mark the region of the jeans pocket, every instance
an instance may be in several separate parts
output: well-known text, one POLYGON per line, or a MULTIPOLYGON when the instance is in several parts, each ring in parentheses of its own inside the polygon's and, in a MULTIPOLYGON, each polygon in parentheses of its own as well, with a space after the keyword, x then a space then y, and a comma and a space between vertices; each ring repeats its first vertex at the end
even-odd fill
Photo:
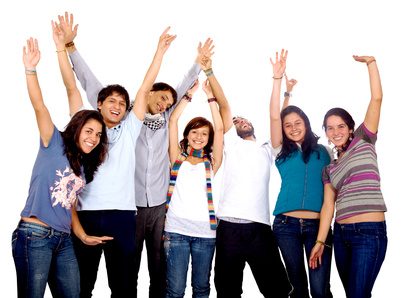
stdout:
POLYGON ((367 238, 386 238, 386 230, 382 229, 365 228, 361 228, 357 231, 359 235, 360 235, 367 238))

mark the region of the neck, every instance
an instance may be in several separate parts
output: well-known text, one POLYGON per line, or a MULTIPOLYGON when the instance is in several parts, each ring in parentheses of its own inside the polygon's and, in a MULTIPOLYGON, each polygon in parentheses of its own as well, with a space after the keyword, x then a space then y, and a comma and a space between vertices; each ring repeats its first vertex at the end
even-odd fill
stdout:
POLYGON ((243 138, 244 140, 255 141, 256 141, 255 137, 253 135, 251 136, 247 136, 243 138))

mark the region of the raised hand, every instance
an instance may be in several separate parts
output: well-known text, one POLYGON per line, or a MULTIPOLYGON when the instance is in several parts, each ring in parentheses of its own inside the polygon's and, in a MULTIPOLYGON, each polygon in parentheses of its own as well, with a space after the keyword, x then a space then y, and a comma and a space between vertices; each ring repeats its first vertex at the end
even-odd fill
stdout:
POLYGON ((282 48, 280 55, 280 57, 277 51, 276 53, 276 57, 274 63, 273 61, 270 57, 270 59, 273 69, 273 76, 274 78, 278 78, 282 77, 285 71, 286 67, 286 62, 288 54, 288 51, 283 49, 282 48))
POLYGON ((204 92, 206 93, 207 97, 207 98, 211 98, 215 96, 214 95, 211 87, 210 84, 209 80, 205 80, 203 83, 202 87, 204 92))
POLYGON ((294 86, 297 84, 297 80, 293 79, 288 79, 288 77, 285 73, 284 75, 286 79, 286 90, 287 92, 291 92, 292 91, 294 86))
POLYGON ((58 24, 64 33, 65 37, 65 43, 69 43, 73 41, 77 34, 78 28, 78 24, 74 25, 74 17, 72 13, 65 12, 65 13, 64 17, 59 15, 58 17, 59 23, 60 24, 58 24))
POLYGON ((168 34, 169 29, 170 31, 170 26, 168 26, 161 35, 159 39, 158 48, 158 50, 162 52, 164 54, 170 46, 170 45, 174 39, 175 41, 176 35, 172 35, 168 34))
POLYGON ((204 70, 211 68, 212 66, 211 56, 214 54, 213 50, 215 46, 213 44, 213 40, 209 38, 204 42, 203 46, 200 41, 197 50, 198 50, 198 54, 196 58, 196 62, 200 65, 200 67, 204 70))
POLYGON ((63 50, 65 47, 66 41, 66 37, 65 33, 57 22, 51 21, 52 27, 52 33, 53 39, 58 50, 63 50))
POLYGON ((353 59, 354 57, 355 61, 360 62, 364 62, 368 65, 373 62, 376 61, 374 57, 372 56, 361 56, 353 55, 353 59))
POLYGON ((25 68, 30 70, 35 69, 36 66, 40 60, 40 53, 37 39, 33 39, 31 36, 31 38, 27 40, 27 46, 23 46, 23 61, 25 68))

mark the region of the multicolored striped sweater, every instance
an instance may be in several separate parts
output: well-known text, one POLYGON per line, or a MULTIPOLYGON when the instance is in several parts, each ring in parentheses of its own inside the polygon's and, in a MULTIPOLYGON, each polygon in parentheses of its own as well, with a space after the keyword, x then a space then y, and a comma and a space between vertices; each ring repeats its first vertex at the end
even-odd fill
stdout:
POLYGON ((375 149, 375 144, 377 135, 369 131, 362 123, 354 133, 354 138, 342 157, 328 165, 323 174, 323 180, 324 184, 331 183, 337 192, 336 201, 336 221, 351 217, 360 214, 370 212, 387 211, 380 187, 380 178, 377 161, 377 155, 375 149))

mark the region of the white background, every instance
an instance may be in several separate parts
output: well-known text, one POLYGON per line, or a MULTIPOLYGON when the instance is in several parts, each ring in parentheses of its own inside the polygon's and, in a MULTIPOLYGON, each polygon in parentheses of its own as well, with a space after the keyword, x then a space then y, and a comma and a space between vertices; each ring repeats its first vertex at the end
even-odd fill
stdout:
MULTIPOLYGON (((35 118, 26 92, 24 69, 21 57, 25 39, 31 36, 38 38, 42 57, 37 70, 44 98, 56 125, 62 130, 69 120, 67 100, 57 63, 57 59, 51 35, 50 20, 67 10, 74 13, 76 22, 80 24, 76 46, 103 84, 119 83, 126 87, 133 98, 153 55, 160 34, 168 24, 178 36, 165 56, 158 81, 164 81, 175 86, 194 61, 198 42, 212 36, 216 45, 213 63, 215 74, 221 83, 235 114, 249 118, 254 124, 258 141, 263 142, 269 138, 269 115, 268 108, 272 79, 269 57, 282 48, 288 49, 287 74, 298 81, 291 103, 300 106, 310 118, 313 131, 322 136, 321 143, 327 143, 321 127, 322 116, 329 108, 340 106, 350 111, 358 125, 362 122, 370 96, 366 66, 351 59, 353 54, 375 56, 381 73, 384 96, 377 148, 383 191, 388 208, 387 217, 389 244, 386 258, 373 291, 373 297, 395 297, 400 290, 401 279, 398 274, 403 266, 402 248, 403 242, 399 228, 401 221, 402 196, 398 189, 398 172, 403 166, 400 158, 402 125, 401 114, 402 108, 401 77, 403 47, 400 42, 403 24, 396 1, 238 1, 138 1, 53 1, 49 0, 35 1, 22 0, 2 3, 0 20, 1 36, 0 56, 1 96, 2 111, 0 121, 4 134, 1 143, 1 180, 0 195, 3 213, 0 231, 1 297, 16 297, 16 279, 10 244, 11 234, 17 223, 26 199, 31 171, 39 144, 35 118)), ((200 89, 190 107, 183 115, 180 125, 196 115, 209 116, 203 93, 200 89)), ((94 297, 107 297, 109 293, 104 266, 102 263, 94 297)), ((259 297, 258 291, 250 271, 246 270, 244 281, 244 297, 259 297)), ((144 257, 139 282, 139 297, 148 297, 148 275, 144 257)), ((335 266, 332 271, 331 286, 335 297, 343 297, 344 293, 335 266)), ((272 209, 279 189, 278 175, 274 168, 270 188, 272 209)), ((211 297, 216 297, 213 282, 211 297)), ((190 279, 186 297, 190 297, 190 279)))

